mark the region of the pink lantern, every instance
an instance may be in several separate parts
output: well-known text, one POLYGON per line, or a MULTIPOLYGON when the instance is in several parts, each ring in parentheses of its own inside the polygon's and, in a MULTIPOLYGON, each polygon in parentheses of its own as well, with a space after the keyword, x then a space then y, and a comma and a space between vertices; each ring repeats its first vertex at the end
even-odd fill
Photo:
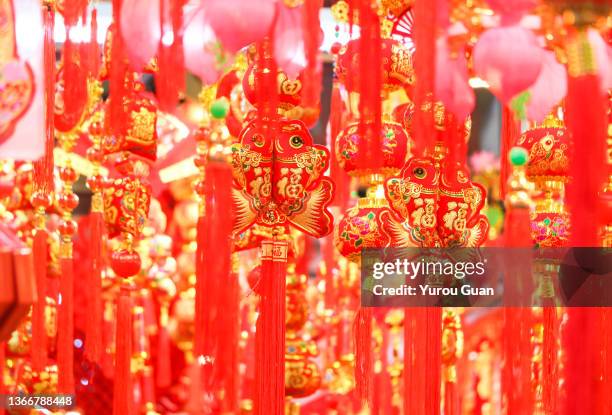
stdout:
POLYGON ((474 68, 477 75, 488 82, 492 91, 504 104, 508 104, 513 97, 529 88, 537 79, 541 71, 544 51, 538 44, 536 36, 531 31, 519 26, 507 26, 488 30, 482 36, 474 48, 473 54, 474 68))
POLYGON ((537 122, 541 122, 551 111, 567 94, 567 72, 565 66, 559 63, 556 59, 554 52, 545 52, 544 56, 542 69, 538 78, 529 90, 530 96, 529 102, 526 109, 528 118, 537 122))
POLYGON ((205 10, 211 26, 218 39, 227 51, 234 53, 250 44, 261 40, 269 34, 275 13, 277 0, 207 0, 202 2, 202 6, 205 10))
POLYGON ((120 27, 126 50, 132 69, 136 71, 141 71, 156 56, 161 38, 160 13, 160 4, 159 0, 129 0, 122 2, 120 27))
POLYGON ((295 79, 306 66, 306 52, 304 48, 303 12, 302 7, 287 7, 279 4, 278 13, 274 27, 274 58, 280 69, 282 69, 291 79, 295 79))
POLYGON ((183 42, 186 68, 200 78, 204 84, 211 84, 217 81, 221 74, 228 68, 231 63, 230 58, 223 50, 212 29, 207 18, 204 7, 200 6, 189 14, 185 19, 185 26, 183 38, 183 42))
POLYGON ((447 37, 442 37, 437 40, 436 57, 435 90, 435 97, 441 101, 447 109, 458 117, 458 119, 463 120, 472 112, 475 104, 475 95, 473 90, 469 84, 469 78, 466 58, 463 49, 457 52, 452 57, 448 47, 447 37))

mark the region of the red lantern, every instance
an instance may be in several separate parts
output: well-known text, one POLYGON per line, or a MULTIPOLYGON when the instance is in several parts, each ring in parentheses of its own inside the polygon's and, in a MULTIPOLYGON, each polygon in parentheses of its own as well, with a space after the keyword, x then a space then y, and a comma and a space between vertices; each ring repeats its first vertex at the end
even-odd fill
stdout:
MULTIPOLYGON (((382 166, 375 172, 387 175, 397 174, 404 164, 410 154, 409 149, 409 137, 407 131, 397 122, 388 120, 383 122, 381 131, 382 153, 382 166)), ((363 148, 362 143, 363 138, 360 133, 360 128, 358 123, 354 123, 348 125, 345 129, 341 131, 337 138, 335 147, 336 157, 340 166, 350 175, 358 176, 374 172, 365 172, 360 169, 361 162, 360 161, 364 156, 360 154, 360 150, 363 148)))
POLYGON ((541 183, 547 181, 559 181, 564 183, 568 181, 569 167, 569 160, 572 144, 571 138, 567 129, 563 127, 561 121, 548 118, 543 126, 531 129, 522 134, 517 143, 517 145, 526 149, 529 154, 529 159, 526 171, 527 176, 532 182, 541 183))
MULTIPOLYGON (((301 105, 303 88, 303 72, 298 75, 296 79, 291 79, 283 70, 278 70, 277 83, 278 91, 278 105, 279 113, 286 118, 300 120, 309 126, 315 123, 318 119, 320 110, 318 104, 314 107, 304 107, 301 105)), ((255 81, 255 75, 257 72, 257 68, 256 64, 251 64, 244 75, 243 84, 244 95, 249 102, 254 105, 257 101, 257 95, 255 81)))
MULTIPOLYGON (((404 44, 397 40, 384 37, 381 41, 381 47, 382 73, 381 86, 384 91, 389 92, 408 86, 414 83, 414 73, 410 51, 404 44)), ((352 40, 344 47, 340 51, 336 67, 336 73, 340 82, 344 84, 349 91, 353 92, 359 90, 360 81, 359 77, 363 69, 359 67, 360 63, 359 40, 352 40)))
POLYGON ((390 240, 384 231, 380 217, 380 214, 388 209, 384 200, 364 198, 359 200, 357 205, 347 210, 345 215, 338 224, 334 238, 334 242, 336 247, 341 254, 351 261, 359 261, 362 249, 371 248, 381 248, 389 245, 390 240))

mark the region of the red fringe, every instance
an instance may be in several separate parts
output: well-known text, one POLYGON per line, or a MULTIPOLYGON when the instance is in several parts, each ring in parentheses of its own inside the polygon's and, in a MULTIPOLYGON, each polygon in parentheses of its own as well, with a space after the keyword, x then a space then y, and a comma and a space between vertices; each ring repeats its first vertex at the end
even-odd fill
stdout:
POLYGON ((597 402, 599 397, 609 400, 610 390, 601 390, 599 367, 602 335, 608 335, 601 332, 600 315, 602 309, 594 308, 580 308, 568 307, 567 312, 568 317, 564 332, 564 348, 567 357, 565 367, 565 385, 566 395, 564 407, 560 413, 564 415, 587 414, 597 414, 597 402))
POLYGON ((382 166, 381 124, 382 104, 381 92, 382 84, 382 67, 380 25, 379 16, 373 11, 371 0, 359 0, 358 5, 361 33, 359 41, 359 60, 361 71, 359 78, 358 90, 360 95, 359 102, 359 109, 360 119, 359 128, 361 137, 367 137, 360 149, 358 163, 362 169, 371 169, 376 170, 382 166))
POLYGON ((59 305, 58 316, 57 360, 58 372, 58 391, 61 393, 70 394, 74 394, 74 349, 73 351, 74 332, 74 266, 72 258, 60 258, 60 265, 61 269, 60 286, 61 304, 59 305))
POLYGON ((504 307, 504 313, 505 321, 503 337, 504 362, 502 374, 502 391, 506 401, 508 414, 533 414, 533 402, 531 376, 531 325, 532 321, 530 308, 525 308, 504 307))
POLYGON ((354 325, 355 337, 355 373, 356 389, 357 395, 363 404, 371 401, 371 392, 373 373, 373 368, 372 361, 373 357, 372 342, 372 324, 373 312, 371 307, 360 307, 357 313, 354 325))
POLYGON ((198 222, 196 261, 196 356, 205 356, 207 362, 212 363, 204 368, 204 387, 216 390, 225 384, 235 382, 235 372, 221 364, 215 363, 218 359, 232 361, 231 354, 236 347, 236 343, 227 343, 236 337, 227 333, 230 338, 224 338, 223 332, 231 327, 238 314, 237 303, 225 304, 223 300, 228 285, 234 277, 231 270, 232 232, 233 212, 228 212, 228 206, 232 206, 231 186, 233 178, 230 166, 226 162, 212 161, 206 166, 205 195, 205 216, 200 218, 198 222), (223 313, 219 312, 223 307, 223 313))
POLYGON ((510 163, 508 159, 508 154, 511 148, 516 144, 520 134, 520 127, 519 123, 515 118, 512 110, 507 107, 504 107, 502 113, 501 147, 501 157, 500 164, 501 162, 500 183, 501 197, 504 199, 507 191, 507 182, 510 172, 510 163))
POLYGON ((239 391, 239 380, 238 375, 239 353, 238 346, 240 333, 239 318, 239 298, 240 294, 238 280, 238 275, 234 273, 229 273, 226 278, 226 281, 222 283, 224 288, 220 299, 223 305, 223 311, 219 317, 219 345, 217 361, 218 374, 223 392, 222 409, 223 413, 238 413, 240 396, 239 391))
POLYGON ((425 391, 426 415, 440 415, 441 392, 442 346, 442 313, 443 309, 440 307, 427 307, 425 310, 427 327, 426 336, 426 351, 425 358, 426 364, 425 371, 420 374, 425 377, 425 391))
POLYGON ((434 112, 420 110, 426 102, 431 102, 431 97, 434 90, 435 58, 436 6, 437 2, 416 1, 414 7, 414 41, 416 49, 414 59, 415 76, 417 80, 414 91, 415 112, 414 121, 414 133, 415 146, 414 155, 421 155, 433 149, 433 140, 435 136, 434 121, 434 112))
POLYGON ((182 7, 185 0, 160 0, 160 21, 162 37, 158 50, 158 72, 156 78, 157 95, 162 109, 170 112, 174 110, 179 97, 185 90, 185 75, 182 33, 183 19, 183 14, 182 7), (171 34, 172 43, 168 44, 164 43, 164 38, 169 38, 171 34))
POLYGON ((91 269, 89 275, 89 291, 90 295, 89 302, 88 322, 86 332, 85 354, 90 361, 95 362, 100 360, 103 349, 103 340, 102 336, 103 324, 102 282, 103 257, 104 220, 102 212, 91 212, 90 216, 91 224, 90 246, 91 264, 91 269))
POLYGON ((305 0, 303 7, 303 17, 302 21, 304 27, 303 32, 305 35, 304 42, 304 46, 307 65, 304 71, 304 78, 302 97, 302 105, 307 108, 317 107, 320 100, 321 86, 321 75, 322 71, 319 51, 320 39, 321 35, 320 31, 319 12, 323 4, 322 0, 305 0))
POLYGON ((47 262, 48 248, 47 239, 48 235, 46 230, 40 229, 36 231, 33 243, 33 254, 35 270, 37 290, 37 302, 33 304, 32 313, 32 368, 36 371, 40 371, 47 365, 47 335, 45 327, 45 316, 47 289, 47 262))
POLYGON ((163 389, 171 385, 172 379, 172 373, 170 347, 170 339, 167 327, 168 313, 167 306, 163 305, 162 304, 160 312, 160 317, 158 333, 156 371, 156 384, 157 388, 163 389))
POLYGON ((115 361, 114 391, 113 410, 113 415, 132 415, 133 397, 131 366, 133 335, 132 327, 133 323, 131 289, 128 287, 121 287, 121 291, 118 299, 117 308, 116 340, 115 361))
POLYGON ((403 374, 404 378, 404 413, 414 415, 427 415, 425 411, 426 405, 425 394, 426 384, 425 380, 426 376, 426 367, 427 345, 426 336, 423 336, 427 328, 427 314, 425 308, 406 308, 405 313, 404 326, 405 330, 404 335, 404 365, 405 369, 403 374))
MULTIPOLYGON (((284 405, 285 378, 284 371, 285 349, 285 299, 286 261, 275 261, 270 258, 262 258, 260 288, 259 314, 256 325, 255 393, 254 406, 254 414, 261 415, 284 414, 284 405)), ((278 246, 287 246, 286 242, 278 242, 264 241, 262 246, 264 250, 266 244, 272 244, 274 249, 278 246)))
MULTIPOLYGON (((612 391, 612 336, 606 334, 603 338, 602 358, 603 368, 603 391, 612 391)), ((602 333, 612 333, 612 308, 607 307, 602 309, 602 321, 603 319, 602 333)), ((603 393, 600 400, 602 409, 601 413, 608 414, 612 413, 612 400, 607 393, 603 393)))
POLYGON ((566 187, 567 204, 570 210, 572 227, 571 238, 571 246, 599 246, 598 232, 599 226, 598 220, 601 203, 599 199, 599 193, 606 178, 606 133, 607 129, 606 104, 603 96, 600 91, 600 81, 598 75, 587 75, 576 78, 568 77, 568 93, 566 99, 566 124, 573 137, 573 141, 580 144, 574 146, 570 163, 570 171, 572 179, 566 187))

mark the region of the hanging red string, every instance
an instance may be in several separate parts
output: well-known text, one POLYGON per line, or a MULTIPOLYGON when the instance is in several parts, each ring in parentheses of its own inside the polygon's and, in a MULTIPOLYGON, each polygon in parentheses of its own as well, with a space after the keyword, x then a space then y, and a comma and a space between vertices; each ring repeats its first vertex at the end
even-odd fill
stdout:
POLYGON ((334 177, 335 189, 333 205, 337 206, 342 210, 346 209, 350 196, 350 179, 347 173, 342 169, 338 163, 336 155, 335 146, 336 139, 341 131, 345 118, 346 111, 344 103, 342 99, 339 82, 334 81, 332 90, 329 125, 329 132, 328 141, 331 155, 330 166, 330 177, 334 177))
POLYGON ((166 111, 173 111, 179 98, 184 91, 185 87, 185 76, 183 46, 183 6, 186 0, 160 0, 160 15, 161 37, 158 52, 158 72, 156 78, 157 95, 162 109, 166 111))
POLYGON ((354 324, 355 338, 355 354, 356 358, 355 367, 355 375, 357 395, 362 403, 369 402, 371 398, 371 392, 373 373, 373 367, 372 363, 373 355, 372 344, 373 340, 372 333, 372 319, 373 317, 372 308, 368 307, 360 307, 357 313, 354 324))
POLYGON ((437 16, 436 9, 437 1, 432 2, 417 0, 414 6, 414 42, 415 46, 414 65, 416 81, 414 93, 415 110, 413 136, 415 143, 414 155, 418 155, 433 150, 434 126, 433 111, 423 111, 428 105, 432 105, 432 94, 434 90, 436 22, 437 16))
POLYGON ((302 21, 303 25, 305 55, 307 64, 303 72, 304 78, 302 97, 302 106, 306 108, 312 108, 318 105, 321 88, 321 76, 322 70, 319 50, 319 46, 321 42, 321 35, 319 17, 319 12, 323 4, 322 0, 305 0, 303 7, 303 17, 302 21))
POLYGON ((382 69, 380 23, 379 17, 373 9, 371 0, 358 0, 358 7, 359 23, 361 31, 359 41, 359 54, 358 58, 361 71, 358 84, 359 100, 359 113, 360 117, 359 130, 361 137, 366 137, 360 150, 358 163, 363 170, 377 170, 382 164, 381 124, 382 104, 381 90, 382 86, 382 69))
POLYGON ((94 8, 91 13, 91 21, 90 25, 91 29, 89 43, 89 55, 88 59, 89 65, 89 70, 91 74, 94 78, 97 78, 99 72, 100 66, 100 50, 97 38, 98 29, 97 16, 97 10, 98 9, 94 8))
POLYGON ((109 72, 109 86, 111 99, 117 104, 111 105, 108 116, 111 132, 119 136, 124 130, 127 115, 123 108, 122 104, 127 93, 128 85, 131 81, 128 77, 128 62, 120 27, 120 15, 121 5, 123 0, 113 0, 112 4, 113 18, 113 24, 109 29, 111 32, 110 61, 105 64, 110 65, 109 72))

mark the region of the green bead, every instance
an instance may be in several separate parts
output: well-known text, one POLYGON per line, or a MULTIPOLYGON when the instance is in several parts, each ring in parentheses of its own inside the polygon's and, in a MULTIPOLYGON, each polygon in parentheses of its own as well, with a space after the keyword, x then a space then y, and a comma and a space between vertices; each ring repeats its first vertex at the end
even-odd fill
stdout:
POLYGON ((509 161, 515 166, 522 166, 526 164, 528 160, 528 155, 527 150, 521 147, 513 147, 509 152, 509 161))
POLYGON ((229 110, 229 104, 226 98, 221 98, 216 100, 212 103, 210 108, 210 112, 213 118, 218 119, 222 119, 226 117, 229 110))

